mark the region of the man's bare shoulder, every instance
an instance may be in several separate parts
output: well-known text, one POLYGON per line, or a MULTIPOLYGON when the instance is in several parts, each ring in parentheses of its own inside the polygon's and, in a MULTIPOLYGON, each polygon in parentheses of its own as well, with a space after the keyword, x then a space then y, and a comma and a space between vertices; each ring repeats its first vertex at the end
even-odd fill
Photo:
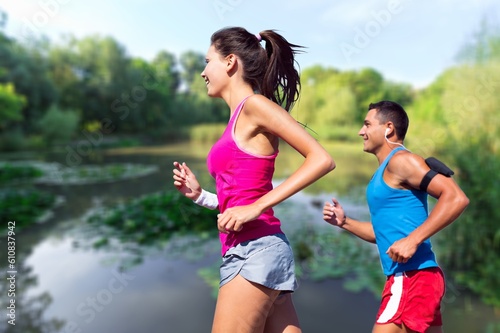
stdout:
POLYGON ((402 150, 395 153, 389 162, 387 167, 388 171, 399 176, 404 179, 408 178, 416 173, 421 174, 427 172, 429 168, 426 163, 423 157, 406 150, 402 150))

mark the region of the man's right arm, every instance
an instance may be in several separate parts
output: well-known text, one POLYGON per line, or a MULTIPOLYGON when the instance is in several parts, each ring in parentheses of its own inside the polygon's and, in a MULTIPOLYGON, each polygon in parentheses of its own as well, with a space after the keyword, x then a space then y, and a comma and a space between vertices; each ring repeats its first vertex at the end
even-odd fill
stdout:
POLYGON ((374 231, 371 222, 365 222, 359 221, 346 217, 344 224, 340 227, 345 230, 346 230, 360 238, 368 242, 372 243, 376 243, 374 231))
POLYGON ((368 242, 376 243, 373 227, 371 222, 364 222, 360 221, 347 217, 342 206, 340 204, 335 198, 331 198, 333 203, 326 202, 323 209, 323 219, 328 223, 348 231, 354 235, 368 242))

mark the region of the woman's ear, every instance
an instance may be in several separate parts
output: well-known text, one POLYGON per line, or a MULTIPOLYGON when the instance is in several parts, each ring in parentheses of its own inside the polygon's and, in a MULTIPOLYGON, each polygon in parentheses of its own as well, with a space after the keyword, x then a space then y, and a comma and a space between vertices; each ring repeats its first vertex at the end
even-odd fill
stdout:
POLYGON ((227 71, 231 71, 234 67, 235 68, 237 62, 237 58, 234 54, 230 54, 226 57, 227 65, 226 67, 227 71))

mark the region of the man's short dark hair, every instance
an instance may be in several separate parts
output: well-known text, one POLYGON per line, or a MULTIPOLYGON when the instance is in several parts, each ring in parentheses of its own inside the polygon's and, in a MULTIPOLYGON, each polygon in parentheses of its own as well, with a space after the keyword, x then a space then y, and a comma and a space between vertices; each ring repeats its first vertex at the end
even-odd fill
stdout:
POLYGON ((404 140, 408 129, 409 123, 409 119, 406 112, 402 106, 395 102, 391 101, 379 101, 381 102, 373 103, 369 104, 368 111, 373 109, 377 110, 376 117, 380 123, 384 124, 391 121, 394 125, 398 139, 404 140))

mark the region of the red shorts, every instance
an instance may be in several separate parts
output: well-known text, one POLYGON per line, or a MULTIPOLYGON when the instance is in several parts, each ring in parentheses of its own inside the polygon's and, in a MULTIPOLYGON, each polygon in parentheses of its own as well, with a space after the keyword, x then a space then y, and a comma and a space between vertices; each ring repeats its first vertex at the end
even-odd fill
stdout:
POLYGON ((424 332, 431 326, 442 326, 442 320, 440 308, 441 301, 444 295, 445 289, 444 275, 440 268, 435 267, 418 270, 409 271, 401 273, 397 273, 388 277, 382 295, 381 305, 377 315, 376 324, 394 323, 399 325, 403 324, 407 327, 417 332, 424 332))

